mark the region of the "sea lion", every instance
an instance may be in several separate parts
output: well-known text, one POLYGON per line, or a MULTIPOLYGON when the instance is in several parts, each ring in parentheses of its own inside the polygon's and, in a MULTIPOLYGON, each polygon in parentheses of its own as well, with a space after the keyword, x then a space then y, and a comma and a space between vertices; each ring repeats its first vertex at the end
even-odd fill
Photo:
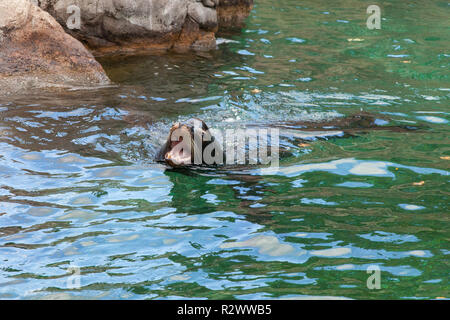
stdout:
POLYGON ((222 150, 219 144, 217 144, 208 127, 203 120, 196 118, 192 118, 184 122, 178 122, 172 125, 167 140, 161 148, 156 158, 157 161, 164 162, 172 167, 182 167, 196 165, 202 165, 206 164, 211 165, 211 161, 204 156, 204 151, 210 144, 214 143, 214 147, 212 153, 213 158, 217 152, 221 153, 222 150))
MULTIPOLYGON (((403 132, 420 129, 418 127, 404 126, 387 126, 389 119, 383 120, 381 116, 377 116, 366 113, 361 113, 346 117, 334 119, 327 122, 287 122, 269 125, 271 129, 277 129, 275 136, 271 131, 270 141, 266 135, 259 136, 257 130, 244 132, 240 131, 235 132, 236 136, 231 136, 231 144, 243 148, 241 154, 245 157, 236 159, 233 146, 232 153, 225 156, 222 147, 229 151, 230 141, 223 140, 224 136, 217 131, 215 139, 205 122, 197 118, 193 118, 183 123, 177 122, 172 126, 168 137, 158 154, 156 160, 160 162, 164 162, 172 167, 185 167, 195 165, 221 165, 225 163, 229 165, 242 164, 259 164, 278 163, 278 156, 290 155, 291 151, 278 143, 278 134, 283 137, 288 137, 300 140, 295 144, 300 145, 298 142, 304 142, 322 138, 335 137, 345 137, 352 136, 372 130, 387 130, 403 132), (261 153, 266 156, 262 158, 258 148, 250 160, 250 150, 261 147, 268 147, 270 143, 270 158, 266 152, 261 153), (234 140, 238 135, 243 145, 234 140), (259 143, 255 143, 257 134, 259 143), (246 138, 250 143, 245 144, 246 138), (252 138, 254 143, 250 144, 252 138)), ((252 128, 251 124, 248 129, 252 128)))

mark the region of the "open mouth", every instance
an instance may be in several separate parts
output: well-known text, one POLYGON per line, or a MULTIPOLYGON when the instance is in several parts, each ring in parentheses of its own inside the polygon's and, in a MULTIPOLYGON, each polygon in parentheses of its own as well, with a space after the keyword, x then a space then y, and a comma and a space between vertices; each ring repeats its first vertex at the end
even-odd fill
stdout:
POLYGON ((183 142, 183 138, 181 136, 179 141, 171 141, 170 150, 170 151, 165 154, 165 159, 166 163, 173 167, 186 165, 190 165, 191 163, 191 156, 190 152, 187 152, 186 148, 182 142, 183 142))

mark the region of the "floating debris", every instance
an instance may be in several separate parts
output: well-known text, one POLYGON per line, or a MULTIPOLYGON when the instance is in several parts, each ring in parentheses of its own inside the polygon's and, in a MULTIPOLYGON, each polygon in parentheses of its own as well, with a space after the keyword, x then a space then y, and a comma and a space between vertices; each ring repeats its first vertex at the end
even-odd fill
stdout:
POLYGON ((301 143, 297 145, 300 147, 307 147, 312 146, 310 144, 306 143, 301 143))

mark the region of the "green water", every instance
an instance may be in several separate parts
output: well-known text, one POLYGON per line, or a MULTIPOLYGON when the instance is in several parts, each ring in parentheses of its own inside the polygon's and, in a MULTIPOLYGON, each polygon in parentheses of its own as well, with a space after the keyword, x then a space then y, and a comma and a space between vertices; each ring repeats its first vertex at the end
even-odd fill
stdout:
POLYGON ((257 1, 243 31, 219 35, 232 42, 221 44, 215 52, 105 57, 98 58, 117 86, 87 90, 77 89, 61 94, 44 93, 0 99, 0 298, 168 299, 173 298, 229 299, 323 297, 366 299, 449 298, 449 206, 450 132, 449 83, 450 5, 443 1, 381 1, 381 30, 368 30, 366 25, 368 1, 257 1), (288 150, 281 159, 279 171, 269 175, 251 165, 237 170, 222 169, 174 171, 152 161, 172 122, 194 116, 202 117, 211 127, 226 129, 255 124, 261 128, 296 121, 328 121, 361 112, 373 114, 377 124, 390 130, 360 130, 349 135, 307 140, 308 146, 300 147, 293 130, 280 132, 280 143, 288 150), (380 268, 380 289, 367 289, 368 267, 380 268), (80 268, 80 288, 70 287, 70 265, 80 268), (408 126, 418 130, 394 130, 408 126))

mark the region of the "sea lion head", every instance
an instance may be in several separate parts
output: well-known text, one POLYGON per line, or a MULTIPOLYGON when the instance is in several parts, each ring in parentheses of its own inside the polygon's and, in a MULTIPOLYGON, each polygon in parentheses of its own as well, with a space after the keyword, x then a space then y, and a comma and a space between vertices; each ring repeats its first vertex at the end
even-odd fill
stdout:
POLYGON ((172 125, 166 143, 162 148, 158 157, 160 161, 163 161, 172 167, 177 167, 188 166, 201 163, 203 151, 207 144, 211 142, 211 139, 207 139, 210 141, 204 141, 205 135, 210 135, 208 126, 201 119, 194 118, 184 122, 178 122, 172 125), (200 159, 200 162, 195 160, 200 159))

